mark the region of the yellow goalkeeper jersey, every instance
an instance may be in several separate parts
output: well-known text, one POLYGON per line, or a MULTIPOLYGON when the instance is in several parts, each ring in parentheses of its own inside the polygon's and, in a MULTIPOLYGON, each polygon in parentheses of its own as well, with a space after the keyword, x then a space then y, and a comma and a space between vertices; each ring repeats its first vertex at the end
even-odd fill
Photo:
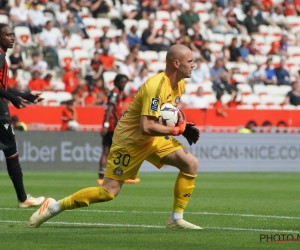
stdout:
POLYGON ((142 135, 140 129, 140 119, 142 115, 149 116, 153 116, 158 118, 160 113, 160 108, 162 104, 167 103, 171 103, 175 106, 177 106, 183 93, 184 93, 185 82, 182 80, 178 82, 178 86, 177 90, 173 90, 170 83, 169 79, 166 74, 163 72, 149 78, 141 87, 135 97, 129 105, 128 109, 124 113, 122 117, 119 121, 115 129, 113 138, 113 142, 119 146, 128 147, 140 146, 151 141, 156 137, 150 136, 142 135))

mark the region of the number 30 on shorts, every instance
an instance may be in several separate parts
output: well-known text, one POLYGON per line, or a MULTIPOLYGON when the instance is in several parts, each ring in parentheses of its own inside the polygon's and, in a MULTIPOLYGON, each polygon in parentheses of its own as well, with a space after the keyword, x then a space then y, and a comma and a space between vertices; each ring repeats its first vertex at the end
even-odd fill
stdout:
POLYGON ((121 164, 126 167, 129 165, 130 161, 130 155, 128 154, 124 154, 124 155, 119 152, 117 152, 116 155, 116 157, 113 162, 114 162, 115 165, 119 165, 121 164))

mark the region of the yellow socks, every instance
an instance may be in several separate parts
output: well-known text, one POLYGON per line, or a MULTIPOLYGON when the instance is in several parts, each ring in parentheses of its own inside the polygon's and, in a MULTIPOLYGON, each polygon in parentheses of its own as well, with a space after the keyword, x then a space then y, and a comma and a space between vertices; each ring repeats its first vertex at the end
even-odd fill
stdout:
POLYGON ((59 201, 59 204, 62 211, 64 210, 68 210, 78 208, 86 207, 93 203, 104 202, 111 200, 115 198, 115 196, 108 191, 102 186, 98 186, 100 187, 92 187, 83 189, 75 193, 74 194, 59 201))
POLYGON ((173 212, 180 213, 182 214, 187 204, 194 189, 194 182, 197 175, 192 175, 181 172, 179 172, 175 185, 174 190, 174 195, 175 197, 173 207, 173 212))

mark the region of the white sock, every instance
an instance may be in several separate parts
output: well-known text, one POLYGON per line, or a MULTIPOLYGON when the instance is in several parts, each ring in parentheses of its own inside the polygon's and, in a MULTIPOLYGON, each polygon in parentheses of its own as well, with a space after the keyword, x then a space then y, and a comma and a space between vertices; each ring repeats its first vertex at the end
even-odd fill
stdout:
POLYGON ((170 220, 173 221, 181 219, 183 219, 183 213, 180 213, 172 211, 171 215, 170 220))
POLYGON ((52 215, 56 215, 60 213, 61 211, 60 205, 58 200, 57 202, 54 203, 49 206, 49 210, 52 215))

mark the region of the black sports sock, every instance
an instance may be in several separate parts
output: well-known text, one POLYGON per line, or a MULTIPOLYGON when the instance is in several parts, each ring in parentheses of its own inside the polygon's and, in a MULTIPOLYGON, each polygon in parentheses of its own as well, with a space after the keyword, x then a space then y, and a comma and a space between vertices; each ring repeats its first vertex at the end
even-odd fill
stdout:
POLYGON ((104 179, 105 171, 106 170, 100 170, 98 174, 99 175, 99 179, 104 179))
POLYGON ((17 196, 19 201, 24 202, 27 198, 23 183, 23 175, 19 161, 19 157, 17 151, 15 154, 8 156, 5 153, 6 158, 7 170, 10 177, 13 183, 17 196))

